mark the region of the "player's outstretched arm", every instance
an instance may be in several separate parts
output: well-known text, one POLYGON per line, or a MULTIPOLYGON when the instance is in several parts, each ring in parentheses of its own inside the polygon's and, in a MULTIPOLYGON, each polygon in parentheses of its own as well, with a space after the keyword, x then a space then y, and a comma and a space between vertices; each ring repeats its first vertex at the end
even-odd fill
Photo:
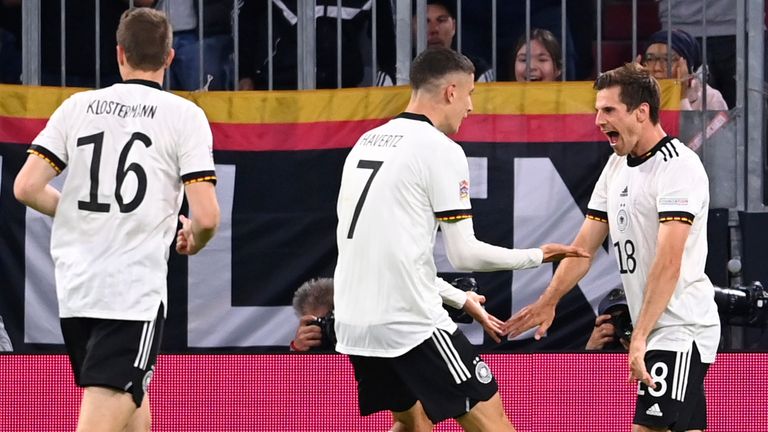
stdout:
POLYGON ((560 299, 577 284, 580 279, 587 273, 591 264, 591 258, 604 241, 608 234, 608 227, 606 223, 586 218, 572 245, 588 252, 588 257, 568 257, 562 260, 549 285, 545 291, 536 302, 524 308, 507 320, 503 327, 503 332, 511 337, 515 337, 534 327, 540 326, 534 335, 537 340, 544 336, 551 325, 555 315, 555 308, 560 299))
POLYGON ((55 215, 56 210, 60 197, 60 192, 48 184, 57 175, 57 171, 47 162, 37 155, 30 155, 21 169, 16 178, 14 184, 14 194, 17 200, 25 205, 51 217, 55 215))
POLYGON ((582 247, 571 245, 567 245, 556 243, 550 243, 539 246, 543 253, 543 257, 542 262, 551 262, 560 261, 566 258, 588 258, 592 255, 582 247))
POLYGON ((214 235, 219 224, 220 218, 220 212, 213 183, 208 182, 197 182, 185 186, 185 191, 193 219, 181 215, 179 219, 183 227, 178 231, 176 249, 178 253, 185 255, 194 255, 202 249, 214 235))
POLYGON ((490 271, 523 269, 539 266, 545 259, 550 261, 567 256, 588 256, 586 252, 577 247, 564 245, 550 244, 545 245, 541 248, 521 249, 510 249, 491 245, 476 239, 471 218, 455 222, 441 222, 440 226, 444 235, 447 257, 456 270, 467 271, 490 271))

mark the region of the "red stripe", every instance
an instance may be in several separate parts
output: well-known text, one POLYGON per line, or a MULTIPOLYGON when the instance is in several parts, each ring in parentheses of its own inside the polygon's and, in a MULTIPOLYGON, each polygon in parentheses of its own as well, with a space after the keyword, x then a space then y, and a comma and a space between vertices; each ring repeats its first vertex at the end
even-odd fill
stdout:
POLYGON ((0 142, 7 143, 16 143, 28 145, 44 127, 48 119, 37 119, 10 117, 6 117, 0 116, 0 142))
MULTIPOLYGON (((270 124, 211 123, 214 139, 214 148, 218 150, 239 151, 284 151, 350 148, 364 132, 386 122, 386 118, 371 120, 270 124)), ((456 141, 469 142, 525 143, 598 142, 605 140, 605 136, 594 126, 594 114, 540 115, 502 115, 476 114, 469 117, 463 122, 459 133, 452 137, 456 141)), ((31 119, 0 116, 0 142, 29 144, 45 125, 47 119, 31 119)), ((679 111, 662 111, 661 120, 667 133, 674 136, 679 132, 679 111)))

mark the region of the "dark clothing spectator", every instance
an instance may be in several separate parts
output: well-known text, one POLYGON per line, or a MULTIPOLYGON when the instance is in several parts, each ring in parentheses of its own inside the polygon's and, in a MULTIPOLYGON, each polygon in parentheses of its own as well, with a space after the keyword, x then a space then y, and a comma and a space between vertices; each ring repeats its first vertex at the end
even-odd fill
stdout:
MULTIPOLYGON (((268 89, 269 56, 267 27, 268 5, 265 1, 245 3, 240 16, 240 89, 268 89)), ((343 0, 342 5, 341 33, 342 59, 341 88, 368 84, 362 82, 365 72, 366 61, 363 53, 367 51, 365 37, 370 33, 371 17, 371 3, 365 0, 343 0)), ((273 28, 272 47, 273 89, 297 89, 297 21, 296 0, 273 1, 272 8, 273 28)), ((337 2, 333 0, 316 0, 316 88, 337 88, 337 2)), ((377 2, 377 40, 378 62, 380 66, 394 67, 394 25, 390 1, 382 0, 377 2)))
POLYGON ((165 11, 169 16, 174 33, 173 47, 175 51, 175 57, 170 69, 170 88, 176 90, 185 90, 189 91, 204 88, 208 90, 225 90, 233 88, 233 66, 232 55, 233 51, 232 28, 232 8, 233 4, 231 0, 203 0, 203 66, 202 77, 200 77, 200 44, 198 20, 199 13, 197 0, 171 1, 159 0, 155 8, 165 11))
MULTIPOLYGON (((67 1, 65 5, 65 29, 61 28, 61 17, 60 1, 43 1, 41 5, 41 40, 45 42, 41 44, 41 84, 55 86, 62 85, 61 76, 61 37, 65 34, 65 48, 66 80, 65 85, 79 87, 96 87, 95 22, 95 9, 92 2, 82 1, 67 1)), ((99 86, 104 87, 121 81, 117 65, 115 61, 116 31, 121 14, 128 8, 128 2, 113 1, 100 2, 99 33, 98 38, 100 75, 99 86)))
POLYGON ((2 0, 0 3, 0 83, 15 84, 20 83, 21 67, 21 0, 2 0))

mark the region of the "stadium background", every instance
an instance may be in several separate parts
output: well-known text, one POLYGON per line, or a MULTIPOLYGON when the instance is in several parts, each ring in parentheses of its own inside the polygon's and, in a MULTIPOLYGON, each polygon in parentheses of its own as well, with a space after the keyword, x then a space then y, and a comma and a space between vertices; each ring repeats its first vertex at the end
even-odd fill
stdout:
MULTIPOLYGON (((399 113, 407 103, 408 89, 399 88, 290 92, 200 93, 183 94, 202 106, 211 121, 224 221, 218 237, 201 255, 188 260, 172 253, 169 268, 169 317, 152 395, 156 430, 383 430, 390 422, 385 414, 362 420, 356 413, 352 371, 343 356, 283 354, 295 328, 295 316, 289 306, 293 289, 310 277, 331 275, 335 259, 335 198, 344 157, 360 133, 399 113)), ((475 110, 456 137, 470 158, 476 231, 480 239, 505 246, 529 247, 552 241, 569 242, 580 225, 591 189, 610 151, 593 124, 593 92, 588 82, 534 84, 498 83, 477 85, 475 110)), ((47 251, 50 221, 14 201, 12 180, 23 162, 25 148, 55 108, 73 89, 0 86, 0 312, 18 353, 0 355, 0 430, 63 430, 73 426, 79 393, 72 383, 58 333, 52 267, 47 251)), ((619 282, 611 249, 606 244, 591 274, 560 304, 559 317, 543 343, 524 339, 493 346, 472 325, 465 329, 484 350, 515 351, 486 355, 499 380, 507 411, 520 430, 623 430, 630 421, 633 400, 623 354, 577 354, 590 334, 598 300, 619 282)), ((705 382, 712 399, 709 431, 768 431, 768 414, 759 406, 768 394, 768 387, 761 376, 767 354, 722 354, 705 382)), ((552 264, 535 270, 476 275, 491 312, 504 319, 537 296, 552 275, 552 264)), ((673 82, 664 82, 662 121, 670 134, 678 132, 678 90, 673 82)), ((435 256, 446 277, 455 275, 438 246, 435 256)), ((454 423, 437 430, 457 430, 454 423)))

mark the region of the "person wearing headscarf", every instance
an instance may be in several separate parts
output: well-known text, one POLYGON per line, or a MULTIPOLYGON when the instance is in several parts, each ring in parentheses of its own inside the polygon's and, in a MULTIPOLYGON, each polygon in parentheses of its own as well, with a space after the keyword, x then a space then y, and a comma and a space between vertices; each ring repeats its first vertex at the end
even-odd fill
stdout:
POLYGON ((700 46, 697 40, 684 30, 674 29, 670 32, 664 30, 656 32, 649 37, 648 45, 644 53, 638 56, 638 62, 647 67, 656 79, 676 79, 682 84, 682 91, 681 110, 702 110, 706 96, 706 109, 714 111, 729 109, 721 93, 707 84, 703 84, 701 78, 703 74, 700 46), (672 52, 668 52, 668 43, 671 43, 672 52))

